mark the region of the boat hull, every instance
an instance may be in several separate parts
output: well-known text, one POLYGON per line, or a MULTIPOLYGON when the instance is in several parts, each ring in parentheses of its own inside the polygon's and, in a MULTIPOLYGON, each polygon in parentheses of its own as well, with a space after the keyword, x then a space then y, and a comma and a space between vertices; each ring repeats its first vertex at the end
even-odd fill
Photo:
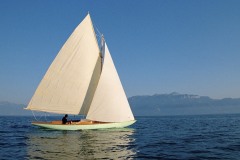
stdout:
POLYGON ((131 121, 122 122, 110 123, 102 123, 84 124, 55 124, 43 122, 32 122, 32 125, 39 126, 45 128, 56 130, 81 130, 96 129, 100 129, 117 128, 123 128, 131 125, 137 121, 135 120, 131 121))

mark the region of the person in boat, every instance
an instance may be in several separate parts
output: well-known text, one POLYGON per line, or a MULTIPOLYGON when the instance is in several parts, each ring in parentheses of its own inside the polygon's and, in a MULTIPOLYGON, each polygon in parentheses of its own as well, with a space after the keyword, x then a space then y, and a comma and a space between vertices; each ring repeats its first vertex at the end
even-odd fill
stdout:
POLYGON ((70 123, 72 122, 67 120, 68 116, 66 113, 65 115, 62 119, 62 124, 72 124, 70 123))

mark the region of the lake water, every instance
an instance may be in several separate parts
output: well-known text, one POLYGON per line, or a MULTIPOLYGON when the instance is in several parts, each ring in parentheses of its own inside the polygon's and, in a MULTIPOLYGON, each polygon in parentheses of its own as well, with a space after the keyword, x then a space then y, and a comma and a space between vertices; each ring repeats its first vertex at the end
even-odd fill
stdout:
POLYGON ((240 159, 240 114, 234 115, 215 115, 193 116, 180 116, 158 117, 136 117, 137 122, 129 128, 100 130, 68 131, 58 131, 42 129, 31 125, 32 117, 0 117, 0 159, 89 159, 175 159, 236 159, 240 159))

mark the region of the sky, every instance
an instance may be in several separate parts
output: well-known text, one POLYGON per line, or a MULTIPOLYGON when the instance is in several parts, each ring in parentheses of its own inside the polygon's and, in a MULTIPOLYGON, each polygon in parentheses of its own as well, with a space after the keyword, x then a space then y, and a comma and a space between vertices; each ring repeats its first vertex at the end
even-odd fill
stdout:
POLYGON ((56 1, 42 0, 0 0, 0 101, 7 101, 17 103, 27 104, 48 68, 62 46, 75 28, 89 12, 94 25, 104 36, 125 90, 127 96, 160 94, 174 92, 207 96, 218 99, 227 97, 240 98, 240 0, 136 0, 123 0, 119 1, 103 0, 99 1, 87 0, 60 0, 56 1))

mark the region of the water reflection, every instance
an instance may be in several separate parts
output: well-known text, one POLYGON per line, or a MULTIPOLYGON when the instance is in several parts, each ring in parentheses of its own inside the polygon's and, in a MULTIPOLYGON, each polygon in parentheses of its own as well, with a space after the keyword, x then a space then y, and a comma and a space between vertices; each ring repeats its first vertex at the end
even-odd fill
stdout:
POLYGON ((38 130, 39 132, 32 133, 28 135, 28 149, 27 147, 28 154, 29 159, 58 159, 56 158, 65 159, 126 159, 131 159, 136 156, 136 152, 134 149, 135 144, 135 140, 133 137, 134 133, 134 129, 125 128, 123 129, 95 130, 73 131, 60 131, 42 130, 38 130))

